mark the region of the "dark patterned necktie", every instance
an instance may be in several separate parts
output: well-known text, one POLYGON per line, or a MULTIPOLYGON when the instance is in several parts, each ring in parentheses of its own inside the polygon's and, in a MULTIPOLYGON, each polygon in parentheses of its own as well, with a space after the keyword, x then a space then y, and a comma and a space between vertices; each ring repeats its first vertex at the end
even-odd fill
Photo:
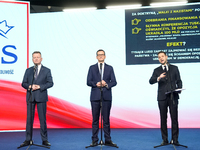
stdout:
POLYGON ((35 72, 34 77, 36 81, 38 74, 38 67, 36 67, 35 70, 35 72))

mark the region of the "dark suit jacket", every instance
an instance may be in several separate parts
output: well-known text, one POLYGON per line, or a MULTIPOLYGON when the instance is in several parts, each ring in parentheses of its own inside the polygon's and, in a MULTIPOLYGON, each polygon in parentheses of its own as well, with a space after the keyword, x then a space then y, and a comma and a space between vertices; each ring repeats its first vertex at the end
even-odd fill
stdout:
MULTIPOLYGON (((32 102, 35 99, 36 102, 44 102, 48 101, 48 98, 47 89, 53 86, 53 82, 51 72, 48 68, 42 65, 38 76, 37 78, 38 79, 34 81, 34 84, 40 85, 40 89, 36 90, 32 92, 32 102)), ((27 68, 22 82, 22 87, 26 89, 27 89, 26 102, 27 100, 28 102, 30 93, 28 89, 29 89, 29 85, 31 85, 34 77, 34 67, 27 68)))
MULTIPOLYGON (((164 72, 162 66, 157 67, 159 68, 154 69, 154 71, 151 78, 150 77, 149 83, 152 84, 159 82, 158 83, 158 93, 157 100, 165 100, 166 98, 166 94, 164 93, 171 91, 171 89, 174 90, 178 88, 182 88, 182 82, 181 80, 179 71, 177 66, 175 66, 170 64, 168 65, 169 71, 168 69, 167 74, 165 78, 161 78, 158 82, 157 79, 160 75, 161 74, 164 72), (171 83, 170 85, 170 81, 171 79, 171 83)), ((179 97, 178 93, 174 92, 174 99, 177 100, 179 99, 179 97)))
MULTIPOLYGON (((101 79, 98 66, 98 63, 97 63, 94 65, 90 66, 88 73, 87 80, 87 85, 90 86, 91 86, 91 93, 90 100, 92 101, 96 100, 100 100, 101 99, 101 95, 100 88, 99 89, 96 85, 98 81, 99 83, 101 79)), ((103 99, 106 100, 112 100, 112 95, 111 88, 115 86, 117 84, 113 68, 111 67, 113 66, 108 65, 105 63, 103 74, 103 80, 108 84, 108 88, 104 87, 102 88, 103 90, 103 99)))

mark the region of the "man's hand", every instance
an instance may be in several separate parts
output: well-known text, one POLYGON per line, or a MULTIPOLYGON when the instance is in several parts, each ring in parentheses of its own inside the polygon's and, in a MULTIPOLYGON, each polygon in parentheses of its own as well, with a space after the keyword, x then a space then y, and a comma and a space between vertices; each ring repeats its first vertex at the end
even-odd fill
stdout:
POLYGON ((97 82, 96 86, 99 88, 101 87, 101 82, 97 82))
POLYGON ((159 77, 159 80, 162 78, 166 77, 166 72, 162 73, 159 77))
POLYGON ((40 89, 40 86, 38 85, 33 84, 32 87, 32 91, 40 89))
POLYGON ((97 82, 96 86, 100 88, 101 87, 107 86, 107 83, 103 80, 101 82, 97 82), (103 82, 101 83, 101 82, 103 82), (102 86, 101 85, 102 84, 102 86))
POLYGON ((103 87, 107 85, 105 81, 103 79, 102 81, 102 87, 103 87))

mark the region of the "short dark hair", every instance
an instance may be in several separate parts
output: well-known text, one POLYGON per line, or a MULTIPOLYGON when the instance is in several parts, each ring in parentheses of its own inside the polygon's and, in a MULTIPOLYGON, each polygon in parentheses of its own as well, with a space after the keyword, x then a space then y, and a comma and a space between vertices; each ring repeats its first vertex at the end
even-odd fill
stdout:
POLYGON ((41 56, 41 52, 39 51, 34 51, 32 54, 33 57, 33 54, 39 53, 41 56))
POLYGON ((97 57, 99 55, 97 54, 99 51, 103 51, 105 56, 105 51, 103 49, 99 49, 96 53, 97 57))
POLYGON ((163 51, 159 51, 157 55, 160 55, 158 54, 163 53, 167 56, 165 52, 163 51))

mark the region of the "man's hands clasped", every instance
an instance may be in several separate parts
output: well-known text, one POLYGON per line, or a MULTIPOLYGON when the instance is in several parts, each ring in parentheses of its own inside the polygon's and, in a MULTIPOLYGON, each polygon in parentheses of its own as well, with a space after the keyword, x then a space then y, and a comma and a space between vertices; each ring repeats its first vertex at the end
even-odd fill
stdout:
MULTIPOLYGON (((40 85, 33 84, 32 87, 32 91, 34 91, 40 89, 40 85)), ((31 85, 29 85, 29 89, 31 89, 31 85)))
POLYGON ((103 80, 100 82, 97 82, 96 86, 99 88, 103 87, 107 87, 108 86, 106 82, 103 80), (102 82, 102 84, 100 83, 102 82))

